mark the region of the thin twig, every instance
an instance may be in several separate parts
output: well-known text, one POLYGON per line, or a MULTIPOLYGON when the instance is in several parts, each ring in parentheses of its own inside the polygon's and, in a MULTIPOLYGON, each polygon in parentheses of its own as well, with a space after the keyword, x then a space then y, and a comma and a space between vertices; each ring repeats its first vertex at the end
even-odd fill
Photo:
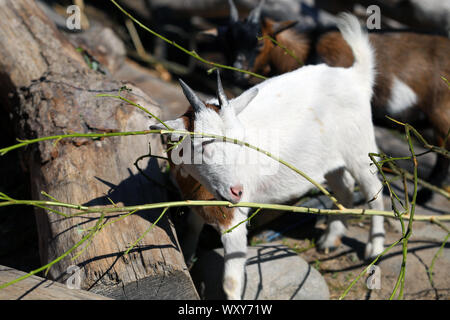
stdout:
POLYGON ((153 228, 159 221, 164 215, 169 208, 170 207, 166 207, 162 212, 159 217, 155 220, 155 222, 151 224, 151 225, 136 241, 125 251, 124 255, 126 255, 144 238, 147 233, 153 229, 153 228))
POLYGON ((430 284, 433 286, 434 285, 433 280, 433 271, 435 264, 436 261, 442 252, 445 246, 448 241, 450 234, 450 232, 448 232, 438 251, 437 251, 432 260, 430 267, 429 267, 427 272, 429 277, 430 284))
POLYGON ((405 281, 406 274, 407 252, 408 248, 407 247, 408 241, 412 234, 412 229, 413 225, 416 202, 417 192, 417 178, 418 164, 417 159, 415 155, 411 137, 410 132, 410 127, 407 123, 405 126, 405 132, 409 146, 410 151, 412 156, 412 160, 414 168, 413 170, 414 180, 414 187, 409 214, 410 214, 408 226, 407 231, 403 233, 402 242, 402 260, 401 269, 395 286, 393 291, 391 295, 391 299, 393 298, 400 284, 400 290, 397 299, 402 299, 403 297, 405 281))
MULTIPOLYGON (((417 130, 410 125, 406 123, 401 122, 392 118, 388 116, 385 117, 396 123, 405 127, 408 126, 410 130, 423 145, 423 147, 432 151, 440 154, 448 158, 450 158, 450 152, 444 148, 439 147, 429 144, 417 130)), ((450 131, 449 129, 449 133, 450 135, 450 131)))
POLYGON ((294 52, 288 49, 288 48, 277 41, 272 37, 268 35, 266 35, 264 36, 256 38, 260 41, 261 40, 267 39, 271 41, 272 43, 281 48, 284 52, 290 56, 298 63, 299 67, 303 66, 304 64, 295 54, 294 52))
POLYGON ((350 284, 339 298, 339 300, 341 300, 345 298, 352 287, 356 284, 363 274, 367 273, 367 272, 371 266, 375 264, 377 261, 399 243, 402 239, 399 239, 387 248, 372 261, 364 270, 360 272, 360 273, 350 284))
MULTIPOLYGON (((121 206, 105 207, 89 207, 69 203, 40 200, 5 200, 0 202, 0 207, 16 205, 43 206, 48 206, 63 207, 79 211, 71 214, 70 218, 82 216, 87 214, 100 213, 108 214, 125 212, 129 215, 129 212, 169 207, 198 206, 222 206, 230 208, 245 207, 259 209, 257 208, 297 213, 301 213, 333 215, 349 215, 369 217, 374 216, 383 216, 389 218, 398 218, 397 214, 390 211, 386 211, 367 209, 322 209, 273 204, 246 202, 232 203, 227 201, 205 200, 192 200, 165 202, 119 207, 121 206)), ((450 214, 445 215, 434 216, 424 215, 415 215, 413 221, 436 222, 450 221, 450 214)), ((406 219, 411 218, 407 213, 402 216, 406 219)))
MULTIPOLYGON (((388 163, 388 164, 390 168, 383 168, 384 172, 392 173, 396 175, 404 175, 408 180, 413 181, 414 181, 414 175, 409 172, 406 170, 393 165, 392 163, 388 163)), ((423 179, 417 178, 417 183, 428 189, 440 194, 449 200, 450 200, 450 193, 443 189, 431 184, 423 179)))
POLYGON ((96 224, 89 234, 88 234, 84 237, 76 244, 60 256, 54 260, 47 264, 24 275, 9 282, 0 285, 0 289, 3 289, 18 282, 27 278, 44 270, 48 269, 68 255, 82 244, 93 236, 97 227, 103 222, 104 215, 102 214, 100 218, 98 220, 96 224))
POLYGON ((130 19, 143 29, 155 36, 166 42, 185 53, 202 62, 209 65, 219 68, 226 69, 248 74, 255 77, 262 79, 268 79, 261 75, 245 70, 213 62, 207 60, 198 55, 195 51, 190 51, 179 45, 173 41, 168 39, 152 30, 140 22, 129 13, 125 10, 113 0, 110 0, 116 7, 130 19))
POLYGON ((229 233, 233 231, 236 228, 242 224, 246 222, 251 220, 254 216, 260 212, 261 208, 258 208, 251 216, 244 220, 240 222, 234 226, 224 231, 223 234, 229 233))
POLYGON ((153 133, 158 133, 160 130, 145 130, 141 131, 118 132, 90 133, 78 133, 64 134, 52 136, 43 137, 34 139, 20 140, 18 139, 19 143, 11 146, 0 149, 0 157, 11 151, 32 144, 45 141, 62 139, 71 138, 98 138, 111 137, 122 136, 143 135, 147 135, 153 133))

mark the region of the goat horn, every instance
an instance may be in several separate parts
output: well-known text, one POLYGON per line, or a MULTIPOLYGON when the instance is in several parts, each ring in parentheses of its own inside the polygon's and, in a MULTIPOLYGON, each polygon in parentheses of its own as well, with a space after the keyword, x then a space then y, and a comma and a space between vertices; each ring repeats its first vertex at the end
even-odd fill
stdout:
POLYGON ((219 70, 217 70, 217 95, 219 102, 219 104, 221 108, 226 107, 229 103, 223 88, 219 70))
POLYGON ((255 24, 259 24, 261 15, 262 8, 264 4, 265 0, 261 0, 257 7, 256 7, 250 12, 248 17, 248 21, 255 24))
POLYGON ((180 84, 182 88, 184 94, 194 110, 194 112, 197 112, 206 107, 202 100, 198 97, 195 93, 183 80, 179 79, 180 84))
POLYGON ((234 0, 228 0, 228 1, 230 8, 230 21, 231 23, 235 23, 239 21, 239 16, 238 11, 233 1, 234 0))

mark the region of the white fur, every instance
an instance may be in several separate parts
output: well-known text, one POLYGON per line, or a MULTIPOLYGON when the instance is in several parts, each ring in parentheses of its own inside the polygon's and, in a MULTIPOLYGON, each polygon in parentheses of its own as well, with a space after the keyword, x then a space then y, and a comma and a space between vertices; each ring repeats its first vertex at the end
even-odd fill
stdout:
MULTIPOLYGON (((308 66, 267 80, 234 99, 218 114, 209 109, 200 110, 195 116, 195 130, 239 139, 260 146, 259 135, 260 130, 277 133, 269 138, 263 149, 272 153, 301 170, 320 183, 327 181, 340 201, 345 205, 352 206, 351 196, 354 180, 358 182, 368 201, 381 191, 382 186, 376 175, 370 172, 368 153, 377 152, 371 115, 370 103, 375 70, 374 53, 365 33, 354 16, 344 15, 338 26, 354 52, 356 63, 350 68, 333 68, 326 65, 308 66), (254 97, 246 107, 242 108, 243 97, 254 97)), ((273 174, 261 174, 258 166, 239 162, 241 156, 249 157, 257 151, 231 143, 217 141, 204 146, 203 164, 183 164, 184 168, 216 196, 231 200, 230 187, 240 184, 244 186, 241 201, 269 203, 282 203, 299 197, 311 188, 311 184, 286 166, 280 165, 273 174), (224 156, 227 161, 222 163, 224 156)), ((239 298, 242 290, 244 261, 237 253, 234 259, 225 259, 224 288, 229 298, 239 298)), ((243 223, 238 229, 222 237, 226 255, 238 252, 246 252, 246 227, 243 223)), ((366 253, 369 258, 383 251, 383 220, 378 216, 373 222, 366 253)), ((336 216, 329 225, 329 229, 320 243, 323 249, 332 248, 346 230, 345 223, 336 216)), ((369 207, 383 211, 383 201, 381 196, 370 202, 369 207)), ((249 208, 238 208, 235 223, 247 217, 249 208)), ((274 160, 264 155, 261 165, 270 165, 274 160)))
POLYGON ((397 115, 401 114, 416 104, 418 100, 416 93, 406 84, 398 78, 394 76, 391 88, 391 96, 388 102, 388 109, 389 113, 393 115, 397 115))
MULTIPOLYGON (((228 299, 235 300, 240 300, 241 298, 244 282, 247 247, 247 231, 246 224, 241 224, 231 232, 222 234, 221 239, 224 249, 224 268, 223 287, 228 299)), ((237 208, 234 212, 234 217, 231 223, 233 227, 247 218, 248 208, 237 208)), ((227 228, 223 228, 219 231, 224 232, 227 228)))

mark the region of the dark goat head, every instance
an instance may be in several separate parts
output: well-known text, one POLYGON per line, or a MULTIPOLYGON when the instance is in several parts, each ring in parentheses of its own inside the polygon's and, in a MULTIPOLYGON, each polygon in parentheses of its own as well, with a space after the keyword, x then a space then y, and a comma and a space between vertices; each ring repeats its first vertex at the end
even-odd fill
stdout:
MULTIPOLYGON (((244 20, 239 20, 239 14, 236 6, 232 0, 228 0, 230 8, 230 16, 228 25, 220 27, 214 32, 210 30, 203 33, 217 36, 219 42, 224 51, 228 65, 232 65, 233 67, 254 72, 260 72, 266 74, 269 67, 269 59, 270 51, 273 47, 273 43, 267 39, 261 39, 261 37, 267 36, 275 38, 277 34, 295 25, 297 21, 288 21, 276 23, 271 20, 266 18, 262 18, 262 9, 266 0, 261 0, 258 5, 254 8, 244 20)), ((250 75, 239 72, 233 72, 234 80, 239 84, 247 84, 250 75)))

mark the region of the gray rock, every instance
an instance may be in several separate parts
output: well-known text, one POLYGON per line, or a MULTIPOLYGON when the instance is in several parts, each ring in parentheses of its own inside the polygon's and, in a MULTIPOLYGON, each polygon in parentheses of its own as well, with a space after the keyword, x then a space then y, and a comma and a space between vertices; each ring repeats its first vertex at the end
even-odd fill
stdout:
MULTIPOLYGON (((325 281, 319 272, 286 246, 274 244, 248 247, 246 273, 244 286, 243 299, 250 300, 320 300, 329 299, 329 290, 325 281)), ((213 251, 208 251, 200 255, 191 272, 193 280, 201 297, 208 300, 217 299, 225 299, 225 295, 222 289, 223 263, 223 249, 217 249, 213 251)))

